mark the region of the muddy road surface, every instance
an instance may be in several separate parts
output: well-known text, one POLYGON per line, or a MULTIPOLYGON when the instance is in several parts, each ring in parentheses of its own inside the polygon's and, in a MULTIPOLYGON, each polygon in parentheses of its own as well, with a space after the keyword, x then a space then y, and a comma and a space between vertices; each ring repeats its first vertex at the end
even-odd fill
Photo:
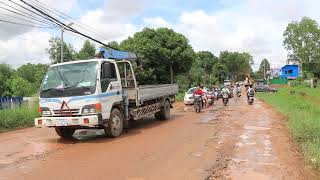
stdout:
POLYGON ((49 179, 60 180, 64 179, 71 180, 87 179, 138 180, 170 179, 174 180, 203 179, 316 179, 315 173, 305 163, 302 156, 298 152, 295 146, 290 140, 285 127, 285 120, 262 102, 257 101, 251 106, 247 105, 245 97, 232 99, 228 107, 223 107, 221 101, 215 103, 213 107, 207 108, 199 114, 193 112, 192 107, 177 103, 172 113, 171 119, 163 122, 157 121, 151 118, 131 124, 130 131, 115 139, 105 138, 102 130, 78 130, 72 140, 61 140, 55 133, 53 129, 43 128, 29 128, 0 134, 0 180, 23 179, 38 180, 49 179))

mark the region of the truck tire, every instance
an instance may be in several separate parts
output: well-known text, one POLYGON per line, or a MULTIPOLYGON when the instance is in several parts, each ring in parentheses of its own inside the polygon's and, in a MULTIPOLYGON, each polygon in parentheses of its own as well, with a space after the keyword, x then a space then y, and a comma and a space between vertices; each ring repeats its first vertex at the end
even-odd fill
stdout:
POLYGON ((74 133, 76 129, 74 128, 59 127, 55 127, 55 130, 57 134, 58 135, 63 138, 71 138, 74 133))
POLYGON ((123 131, 123 118, 122 114, 119 109, 115 108, 113 108, 111 112, 110 119, 109 119, 107 127, 104 128, 105 134, 109 137, 113 138, 117 137, 121 135, 123 131))
POLYGON ((170 104, 168 100, 166 100, 164 104, 164 107, 161 107, 159 112, 156 113, 155 116, 158 120, 163 120, 161 121, 168 120, 170 117, 170 104))

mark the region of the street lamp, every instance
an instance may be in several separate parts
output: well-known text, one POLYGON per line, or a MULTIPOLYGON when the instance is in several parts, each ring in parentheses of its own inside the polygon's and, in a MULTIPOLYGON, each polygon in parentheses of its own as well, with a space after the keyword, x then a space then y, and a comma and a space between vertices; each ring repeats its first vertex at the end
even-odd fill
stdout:
MULTIPOLYGON (((64 41, 63 39, 64 27, 61 27, 61 63, 63 63, 63 55, 64 41)), ((67 24, 67 27, 69 27, 73 25, 75 23, 70 22, 72 23, 67 24)))

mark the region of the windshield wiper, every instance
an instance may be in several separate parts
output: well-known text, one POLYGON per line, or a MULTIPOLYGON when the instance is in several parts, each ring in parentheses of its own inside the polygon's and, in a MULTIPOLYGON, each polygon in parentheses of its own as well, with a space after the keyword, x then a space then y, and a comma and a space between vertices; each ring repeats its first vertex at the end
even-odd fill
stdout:
POLYGON ((63 90, 65 90, 75 88, 89 89, 91 89, 91 87, 85 86, 71 85, 73 86, 69 86, 62 89, 63 90))
POLYGON ((43 92, 44 92, 56 90, 60 90, 62 89, 53 88, 50 88, 46 89, 40 91, 43 92))

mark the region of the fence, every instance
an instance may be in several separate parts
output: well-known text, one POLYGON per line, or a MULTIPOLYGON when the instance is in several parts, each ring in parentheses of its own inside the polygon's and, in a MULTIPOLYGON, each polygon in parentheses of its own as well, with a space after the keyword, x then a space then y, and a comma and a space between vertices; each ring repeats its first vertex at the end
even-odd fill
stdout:
POLYGON ((269 79, 269 84, 287 84, 288 82, 288 80, 286 79, 271 79, 270 81, 269 79))
POLYGON ((23 102, 23 97, 19 96, 20 97, 0 97, 0 109, 11 109, 17 107, 21 107, 23 102))

